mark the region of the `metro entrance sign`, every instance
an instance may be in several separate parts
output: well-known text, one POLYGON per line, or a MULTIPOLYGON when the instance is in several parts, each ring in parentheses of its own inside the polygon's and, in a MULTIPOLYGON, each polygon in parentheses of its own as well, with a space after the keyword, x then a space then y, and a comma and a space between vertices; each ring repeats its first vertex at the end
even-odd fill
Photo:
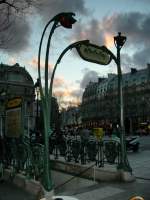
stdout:
POLYGON ((111 62, 112 58, 115 62, 117 66, 118 78, 118 108, 120 112, 119 116, 120 118, 120 147, 121 145, 120 152, 121 156, 120 161, 118 167, 118 169, 122 169, 123 172, 129 172, 129 174, 127 175, 131 176, 132 174, 132 169, 130 166, 127 156, 125 138, 124 118, 123 93, 122 78, 121 62, 120 55, 121 48, 123 47, 123 46, 126 40, 126 37, 121 35, 121 32, 119 32, 117 36, 114 37, 114 43, 117 49, 117 56, 116 56, 108 49, 104 46, 100 46, 100 47, 94 44, 89 44, 91 43, 86 44, 82 44, 76 48, 79 54, 84 60, 102 65, 107 65, 111 62))
POLYGON ((87 61, 95 63, 102 65, 107 65, 111 62, 112 58, 112 57, 108 51, 108 49, 104 46, 99 46, 92 44, 88 43, 90 44, 82 44, 76 47, 77 50, 81 58, 87 61))

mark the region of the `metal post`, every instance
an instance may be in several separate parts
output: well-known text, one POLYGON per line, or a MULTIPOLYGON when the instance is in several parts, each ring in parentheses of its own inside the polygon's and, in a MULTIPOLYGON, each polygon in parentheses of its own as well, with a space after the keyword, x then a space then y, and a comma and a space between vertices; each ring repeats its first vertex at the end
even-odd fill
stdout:
POLYGON ((50 168, 49 151, 49 136, 50 136, 52 132, 50 122, 51 124, 50 118, 51 110, 51 106, 50 104, 52 96, 49 96, 48 89, 48 65, 49 51, 51 39, 54 31, 58 22, 54 22, 54 23, 50 32, 47 44, 46 54, 45 63, 45 96, 42 96, 41 100, 42 100, 43 115, 44 121, 44 183, 43 183, 47 191, 53 190, 52 189, 52 185, 53 187, 52 181, 50 168))
POLYGON ((51 92, 49 95, 48 82, 48 68, 49 52, 51 40, 53 34, 59 23, 60 23, 60 25, 66 28, 72 28, 72 24, 73 24, 77 21, 72 17, 76 14, 72 13, 60 13, 52 18, 46 25, 43 31, 40 42, 38 54, 38 72, 39 80, 40 92, 41 96, 42 110, 44 122, 44 171, 43 184, 45 188, 47 191, 51 191, 53 186, 52 181, 50 168, 49 149, 49 138, 52 132, 51 127, 51 121, 50 117, 51 113, 51 100, 52 96, 51 92), (45 92, 43 92, 41 81, 40 62, 41 50, 43 39, 47 28, 51 22, 55 22, 54 23, 50 31, 50 32, 47 44, 45 62, 45 92))
POLYGON ((118 98, 119 108, 120 124, 120 137, 121 151, 121 155, 120 162, 118 168, 121 169, 125 170, 126 171, 132 171, 132 170, 129 164, 127 156, 126 145, 125 135, 124 118, 124 110, 123 99, 122 82, 122 75, 121 66, 120 51, 122 46, 118 45, 116 45, 117 51, 117 64, 118 80, 118 98))
POLYGON ((39 98, 38 100, 39 96, 39 91, 37 91, 37 96, 36 109, 36 126, 38 132, 38 128, 37 127, 38 127, 38 123, 39 113, 39 98))

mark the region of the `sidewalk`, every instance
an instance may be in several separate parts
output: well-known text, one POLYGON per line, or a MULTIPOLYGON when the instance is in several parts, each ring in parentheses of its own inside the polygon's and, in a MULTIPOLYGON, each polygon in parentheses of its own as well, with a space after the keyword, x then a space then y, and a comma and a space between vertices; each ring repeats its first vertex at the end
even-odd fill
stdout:
MULTIPOLYGON (((140 151, 136 153, 130 152, 128 152, 128 156, 130 164, 133 170, 133 173, 136 178, 136 181, 131 183, 123 183, 111 182, 113 183, 105 182, 95 182, 91 180, 76 178, 67 184, 61 187, 57 192, 58 195, 70 195, 75 197, 79 199, 80 200, 130 200, 128 199, 134 196, 143 196, 145 200, 150 200, 150 150, 146 148, 146 149, 142 147, 142 143, 141 146, 140 151)), ((107 167, 107 171, 112 166, 105 166, 104 171, 107 167)), ((146 137, 145 139, 150 141, 150 137, 146 137)), ((68 175, 68 179, 72 177, 68 175)), ((150 145, 150 144, 147 140, 147 144, 150 145)))
POLYGON ((112 183, 108 183, 96 182, 89 180, 85 179, 77 178, 60 189, 57 194, 60 195, 66 195, 73 196, 79 199, 80 200, 128 200, 133 196, 140 195, 138 196, 143 196, 145 200, 150 200, 150 172, 149 168, 150 164, 150 157, 148 160, 146 156, 146 155, 150 155, 150 151, 145 151, 147 152, 142 152, 139 154, 140 156, 141 162, 135 159, 137 159, 138 155, 136 155, 134 160, 132 155, 129 155, 130 159, 131 166, 133 167, 134 174, 136 177, 140 177, 141 178, 137 178, 135 182, 129 183, 118 183, 116 182, 112 183), (144 153, 146 153, 145 155, 144 157, 144 153))
POLYGON ((75 187, 71 189, 70 190, 70 191, 61 192, 58 194, 66 195, 70 195, 75 197, 81 200, 129 200, 131 197, 136 196, 140 196, 144 197, 144 200, 150 200, 150 150, 140 150, 140 152, 136 153, 129 152, 128 155, 129 161, 131 166, 133 170, 133 174, 135 175, 136 179, 136 181, 131 183, 115 183, 117 182, 111 183, 104 183, 100 182, 100 183, 95 182, 91 182, 87 180, 85 182, 87 186, 87 181, 89 185, 90 186, 82 187, 75 187))

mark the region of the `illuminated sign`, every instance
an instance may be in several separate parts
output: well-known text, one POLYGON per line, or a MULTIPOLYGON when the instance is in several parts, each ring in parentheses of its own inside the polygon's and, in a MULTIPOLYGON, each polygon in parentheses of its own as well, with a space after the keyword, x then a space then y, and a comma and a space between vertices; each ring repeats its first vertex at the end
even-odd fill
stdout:
POLYGON ((106 47, 104 46, 100 46, 102 47, 92 44, 80 44, 82 45, 78 45, 76 48, 78 52, 81 57, 82 58, 87 61, 103 65, 108 65, 111 61, 112 60, 111 56, 108 52, 106 47))
POLYGON ((21 105, 22 99, 18 97, 19 98, 16 98, 9 100, 7 104, 7 108, 12 108, 17 107, 21 105))

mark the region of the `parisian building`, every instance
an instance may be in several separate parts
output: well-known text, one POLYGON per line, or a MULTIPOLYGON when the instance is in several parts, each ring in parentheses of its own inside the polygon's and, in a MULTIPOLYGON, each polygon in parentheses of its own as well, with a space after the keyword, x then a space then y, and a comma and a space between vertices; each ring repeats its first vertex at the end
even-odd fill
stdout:
POLYGON ((33 103, 35 98, 34 83, 32 78, 25 68, 21 66, 17 63, 11 66, 10 65, 2 64, 1 62, 0 67, 0 134, 1 136, 5 135, 11 137, 18 137, 22 134, 29 134, 29 129, 33 126, 34 122, 33 115, 33 103))
MULTIPOLYGON (((99 78, 97 82, 90 82, 85 89, 82 98, 81 111, 82 118, 82 122, 90 126, 99 126, 103 127, 107 129, 114 124, 119 124, 119 112, 118 89, 118 78, 116 74, 108 74, 108 78, 99 78)), ((148 124, 150 121, 150 64, 147 64, 146 68, 138 70, 135 68, 131 68, 131 71, 122 75, 123 95, 124 113, 125 125, 126 133, 128 134, 134 132, 143 124, 148 124)))
POLYGON ((61 111, 60 119, 61 123, 61 128, 68 127, 77 127, 81 125, 82 123, 82 121, 80 111, 80 106, 76 107, 68 107, 68 108, 61 111))
MULTIPOLYGON (((35 131, 39 131, 42 133, 44 129, 43 124, 43 117, 41 103, 40 99, 39 88, 36 88, 36 83, 35 85, 31 76, 24 67, 22 67, 17 63, 12 66, 0 63, 0 68, 0 136, 5 135, 11 137, 18 137, 21 135, 25 135, 29 136, 35 131), (36 96, 38 92, 38 98, 36 96)), ((59 109, 57 99, 54 97, 52 97, 51 121, 51 129, 60 129, 59 109)))

